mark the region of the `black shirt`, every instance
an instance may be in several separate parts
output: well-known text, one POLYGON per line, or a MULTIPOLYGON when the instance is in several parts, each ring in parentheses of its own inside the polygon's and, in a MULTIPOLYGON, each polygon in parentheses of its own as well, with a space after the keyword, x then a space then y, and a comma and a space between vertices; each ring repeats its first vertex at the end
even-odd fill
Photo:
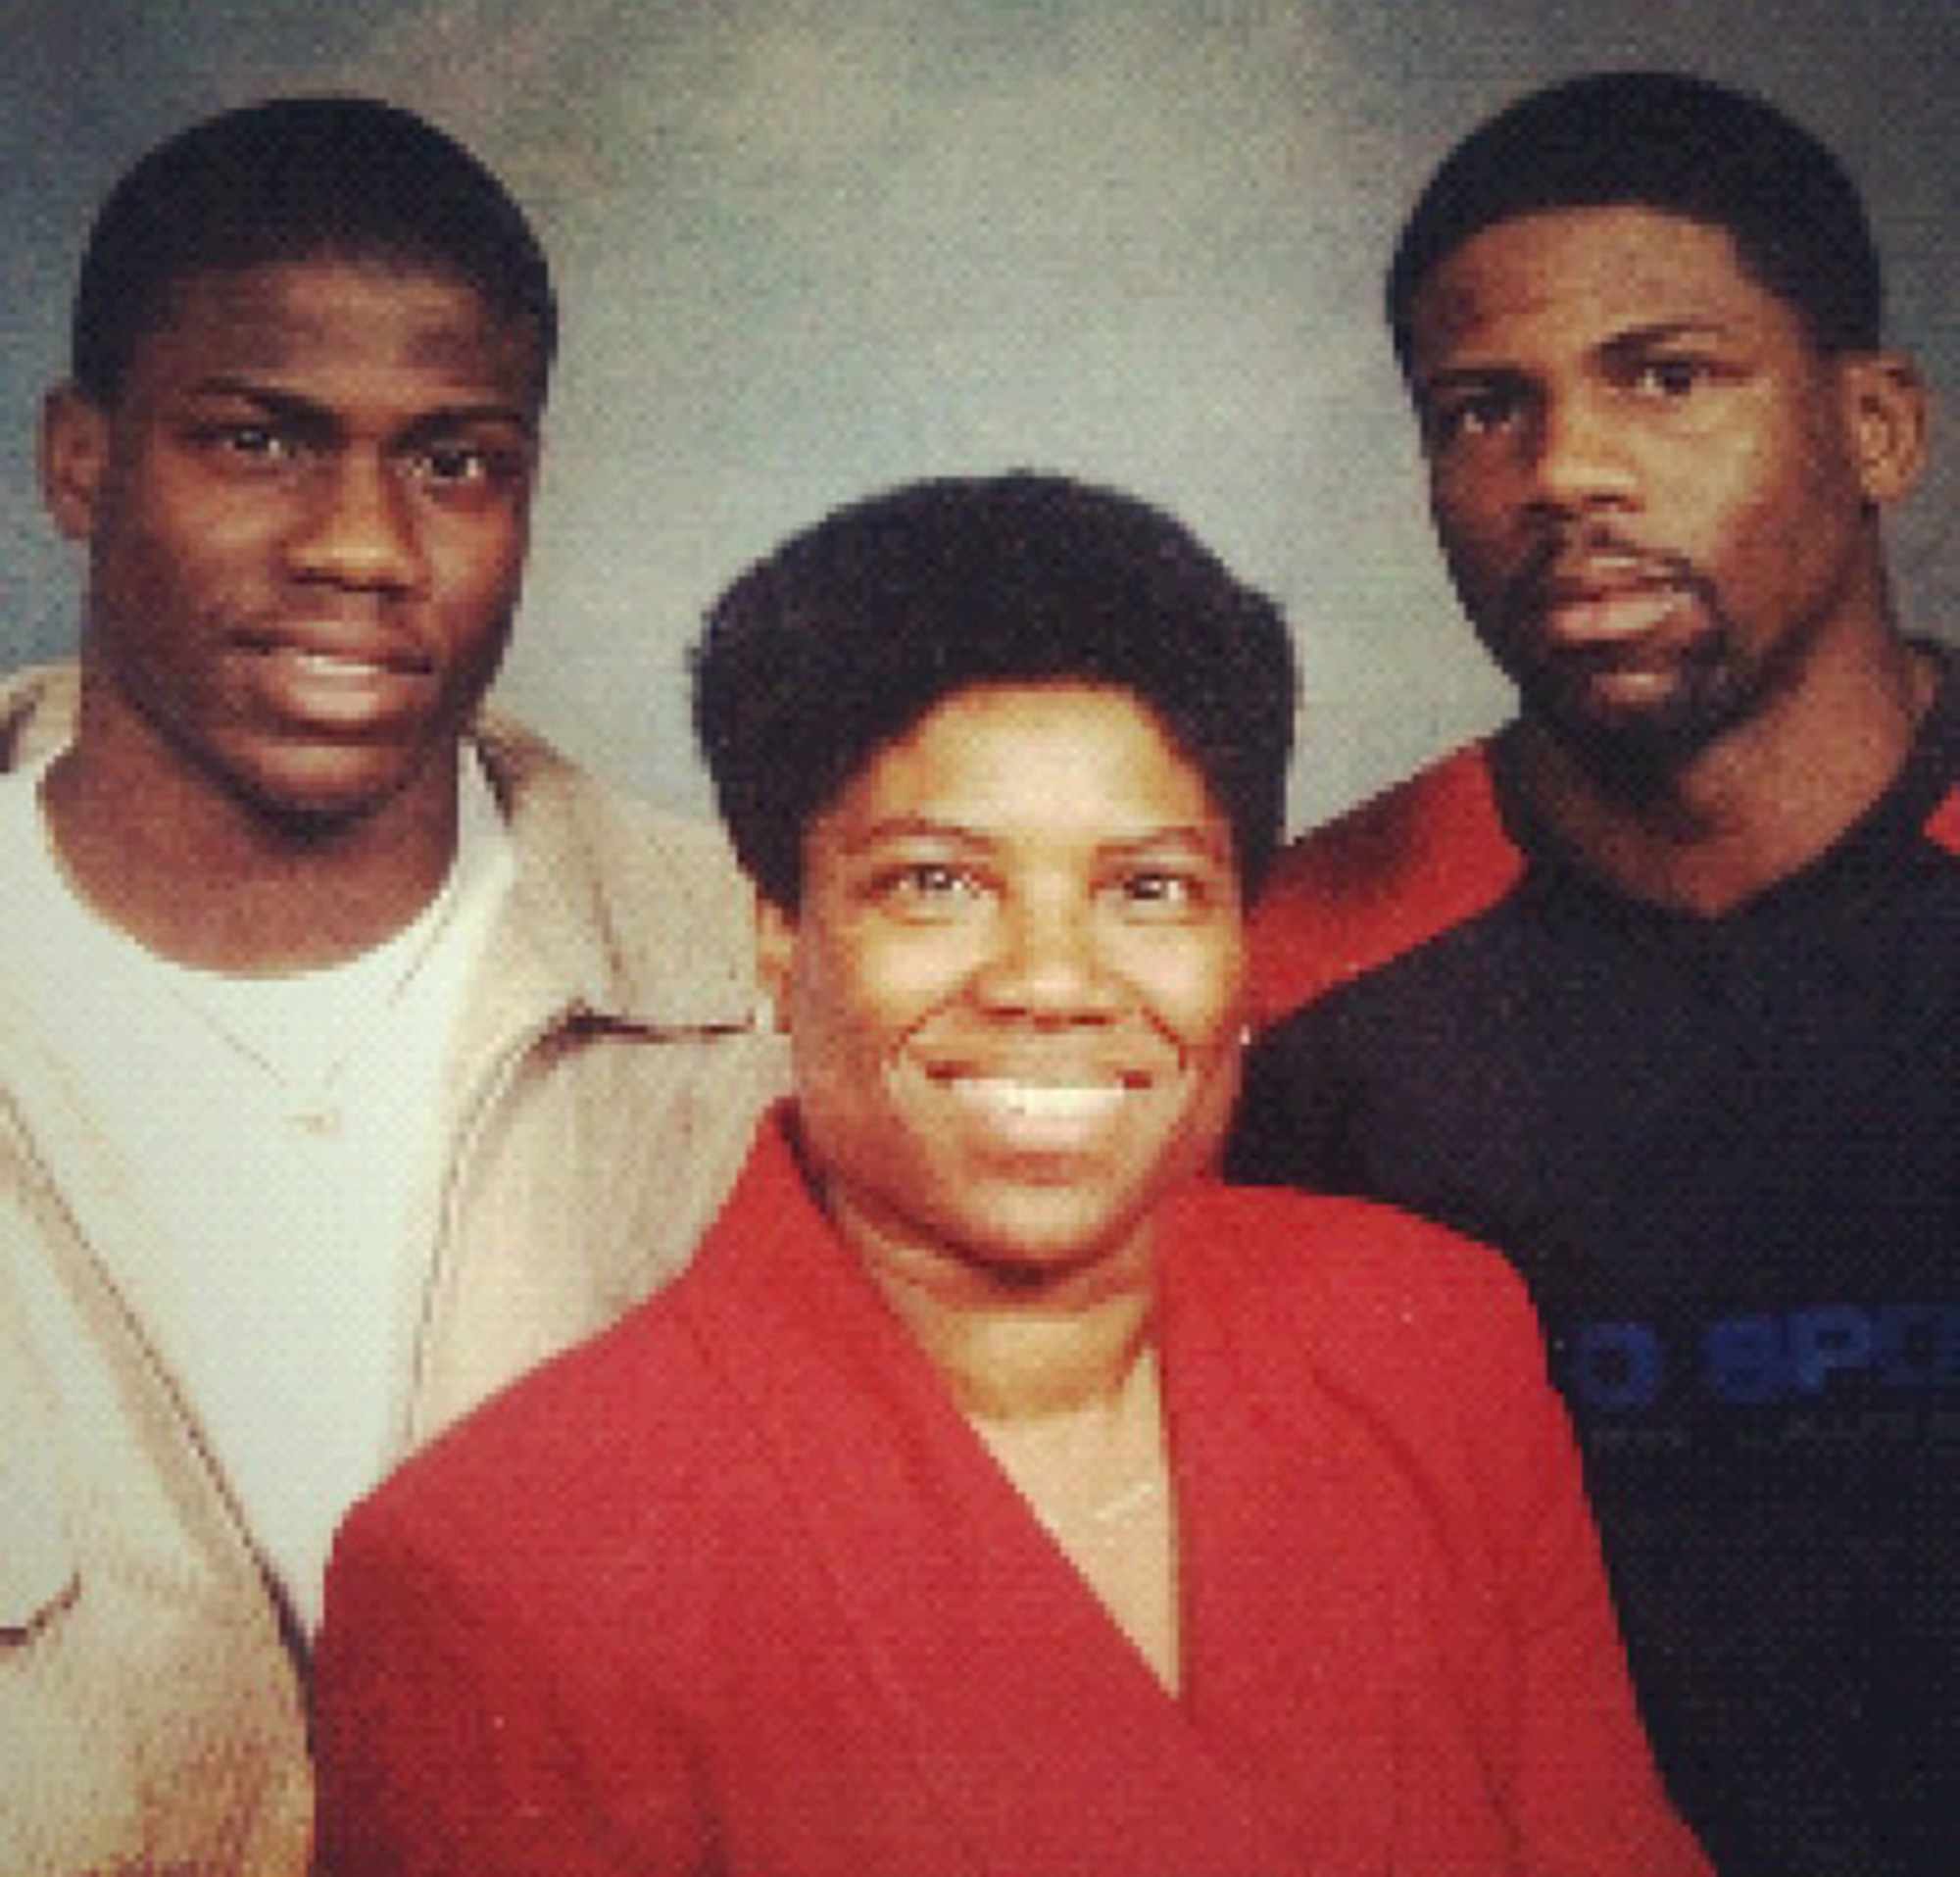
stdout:
MULTIPOLYGON (((1726 916, 1710 920, 1627 899, 1587 871, 1521 809, 1502 739, 1468 760, 1485 765, 1490 825, 1470 832, 1489 890, 1442 897, 1429 921, 1420 786, 1363 808, 1334 832, 1351 921, 1322 898, 1313 914, 1353 955, 1346 977, 1272 1027, 1254 1050, 1228 1164, 1236 1178, 1384 1197, 1491 1242, 1531 1283, 1580 1439, 1643 1709, 1671 1789, 1725 1873, 1875 1877, 1960 1870, 1960 695, 1947 680, 1893 786, 1826 855, 1726 916)), ((1268 936, 1290 917, 1284 885, 1258 920, 1268 936)), ((1447 836, 1460 890, 1464 829, 1447 836)))

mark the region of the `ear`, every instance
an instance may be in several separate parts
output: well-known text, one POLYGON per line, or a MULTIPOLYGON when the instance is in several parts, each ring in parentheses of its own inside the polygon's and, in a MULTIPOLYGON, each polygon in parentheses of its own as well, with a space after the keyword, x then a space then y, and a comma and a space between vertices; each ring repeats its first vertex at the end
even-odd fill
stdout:
POLYGON ((789 1029, 790 990, 793 979, 798 928, 795 916, 766 897, 757 895, 756 954, 758 981, 775 1013, 774 1027, 782 1032, 789 1029))
POLYGON ((1861 485, 1868 500, 1883 504, 1896 501, 1911 490, 1925 467, 1928 452, 1929 397, 1917 369, 1905 355, 1891 352, 1856 354, 1839 362, 1841 395, 1861 485))
POLYGON ((108 413, 71 382, 52 389, 43 402, 39 439, 38 470, 44 506, 60 532, 70 540, 84 541, 93 534, 97 503, 108 466, 111 448, 111 420, 108 413))

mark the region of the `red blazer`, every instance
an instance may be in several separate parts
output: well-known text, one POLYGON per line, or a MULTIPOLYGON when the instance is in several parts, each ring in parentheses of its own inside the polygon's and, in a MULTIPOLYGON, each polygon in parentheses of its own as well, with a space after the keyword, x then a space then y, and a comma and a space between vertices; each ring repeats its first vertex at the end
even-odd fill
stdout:
POLYGON ((1366 1205, 1200 1185, 1163 1218, 1162 1377, 1179 1521, 1183 1693, 1166 1695, 959 1417, 937 1376, 808 1198, 779 1132, 770 1127, 693 1268, 663 1296, 510 1392, 409 1465, 350 1518, 334 1560, 317 1667, 323 1857, 334 1872, 730 1872, 761 1877, 1260 1877, 1270 1874, 1536 1872, 1660 1877, 1707 1868, 1662 1799, 1634 1712, 1566 1422, 1545 1384, 1534 1318, 1506 1266, 1427 1224, 1366 1205))

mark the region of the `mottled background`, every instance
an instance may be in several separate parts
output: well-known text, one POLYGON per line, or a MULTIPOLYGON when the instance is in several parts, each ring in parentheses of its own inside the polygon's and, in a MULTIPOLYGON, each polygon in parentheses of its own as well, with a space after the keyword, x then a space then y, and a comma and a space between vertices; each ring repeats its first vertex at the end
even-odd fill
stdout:
MULTIPOLYGON (((682 655, 702 607, 743 563, 836 502, 911 473, 1043 464, 1130 486, 1174 508, 1293 614, 1308 687, 1293 813, 1311 820, 1498 716, 1506 704, 1450 602, 1423 515, 1414 446, 1377 315, 1379 275, 1399 216, 1433 163, 1469 124, 1534 83, 1597 65, 1676 64, 1758 88, 1822 131, 1865 184, 1891 273, 1894 337, 1918 350, 1936 380, 1960 385, 1960 258, 1949 235, 1960 136, 1960 7, 1938 0, 0 0, 0 663, 58 653, 73 645, 76 566, 41 518, 30 469, 36 400, 62 367, 68 295, 88 214, 129 159, 191 117, 278 90, 360 87, 424 110, 474 146, 533 209, 557 265, 568 321, 525 612, 505 693, 593 766, 674 806, 707 807, 686 725, 682 655)), ((1960 637, 1955 449, 1893 528, 1906 615, 1917 627, 1960 637)))

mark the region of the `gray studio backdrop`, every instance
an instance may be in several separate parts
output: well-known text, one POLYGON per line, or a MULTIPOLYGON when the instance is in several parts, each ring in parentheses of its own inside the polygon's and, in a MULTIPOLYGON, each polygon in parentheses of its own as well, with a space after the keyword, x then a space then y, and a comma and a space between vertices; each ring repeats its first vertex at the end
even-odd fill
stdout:
MULTIPOLYGON (((0 664, 59 654, 73 645, 77 569, 42 520, 31 474, 38 394, 63 368, 65 305, 88 212, 131 157, 191 117, 278 90, 362 88, 424 110, 476 147, 534 210, 558 268, 567 317, 527 600, 504 696, 594 766, 674 807, 707 809, 686 727, 683 654, 702 607, 741 565, 831 505, 906 475, 1042 464, 1129 486, 1173 508, 1289 609, 1300 638, 1307 693, 1293 815, 1312 821, 1500 716, 1506 702, 1456 617, 1426 526, 1413 441, 1379 322, 1378 279, 1399 214, 1435 160, 1473 122, 1527 86, 1592 66, 1679 64, 1762 90, 1821 130, 1865 184, 1891 272, 1894 338, 1917 349, 1935 381, 1960 387, 1960 258, 1950 234, 1959 134, 1960 7, 1937 0, 0 0, 0 664)), ((1943 437, 1938 470, 1893 530, 1906 617, 1919 628, 1960 638, 1955 442, 1943 437)))

